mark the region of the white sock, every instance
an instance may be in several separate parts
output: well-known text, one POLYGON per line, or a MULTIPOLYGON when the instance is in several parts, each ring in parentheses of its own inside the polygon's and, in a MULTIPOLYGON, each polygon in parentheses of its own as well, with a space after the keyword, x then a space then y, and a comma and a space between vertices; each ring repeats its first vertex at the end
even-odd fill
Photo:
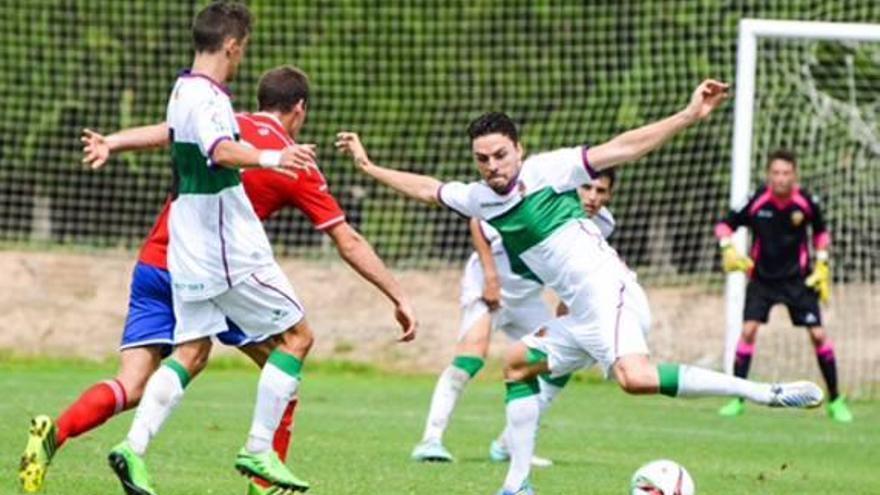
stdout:
POLYGON ((515 399, 509 401, 506 408, 507 420, 506 436, 505 440, 511 456, 508 472, 503 485, 506 490, 517 491, 529 477, 534 450, 540 415, 539 400, 537 394, 515 399))
POLYGON ((678 392, 677 396, 682 397, 717 396, 729 396, 742 397, 760 404, 768 405, 772 398, 771 388, 769 384, 754 382, 715 371, 688 365, 679 365, 678 392))
POLYGON ((253 419, 246 446, 247 451, 254 454, 259 454, 271 450, 274 436, 285 410, 292 398, 296 395, 300 381, 298 377, 291 376, 269 361, 263 367, 260 377, 253 419))
POLYGON ((443 435, 459 398, 470 379, 470 375, 465 371, 453 365, 449 365, 439 377, 433 394, 422 441, 438 441, 442 440, 443 435))
MULTIPOLYGON (((539 416, 542 418, 558 394, 562 391, 564 387, 559 387, 548 382, 542 378, 539 378, 540 390, 538 397, 539 405, 539 416)), ((506 426, 496 440, 502 447, 507 448, 507 444, 505 438, 508 432, 508 428, 506 426)))
POLYGON ((563 387, 559 387, 550 383, 543 379, 539 378, 540 389, 539 396, 540 415, 543 416, 555 398, 563 389, 563 387))
POLYGON ((152 438, 157 434, 172 411, 179 403, 184 393, 184 387, 179 376, 173 369, 166 365, 161 365, 152 375, 148 381, 139 405, 136 411, 127 439, 130 446, 138 455, 143 456, 152 438))

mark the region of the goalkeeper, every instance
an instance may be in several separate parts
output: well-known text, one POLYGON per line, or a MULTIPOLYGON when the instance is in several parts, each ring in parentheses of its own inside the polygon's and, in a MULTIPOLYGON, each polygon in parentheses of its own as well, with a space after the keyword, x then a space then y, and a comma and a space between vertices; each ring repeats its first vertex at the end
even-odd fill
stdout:
MULTIPOLYGON (((716 225, 715 232, 720 241, 725 272, 746 271, 750 278, 746 292, 743 327, 736 351, 734 374, 742 379, 747 376, 760 324, 767 322, 771 306, 781 303, 787 306, 793 325, 807 327, 828 392, 828 415, 837 422, 852 422, 852 415, 838 389, 834 348, 822 325, 819 302, 827 302, 830 295, 830 271, 828 261, 829 236, 818 200, 799 187, 797 180, 797 163, 794 153, 781 149, 771 153, 768 160, 766 182, 741 209, 731 211, 726 218, 716 225), (750 256, 741 255, 732 244, 732 234, 740 226, 750 228, 753 239, 750 256), (808 244, 808 225, 812 227, 812 237, 815 253, 815 263, 811 270, 808 244)), ((719 411, 722 416, 738 416, 744 412, 744 399, 734 399, 719 411)))

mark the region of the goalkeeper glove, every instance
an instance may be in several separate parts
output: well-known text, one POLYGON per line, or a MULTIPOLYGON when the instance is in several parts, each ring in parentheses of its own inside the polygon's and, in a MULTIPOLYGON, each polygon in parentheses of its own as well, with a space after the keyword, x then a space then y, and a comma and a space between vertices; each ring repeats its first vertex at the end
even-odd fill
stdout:
POLYGON ((732 240, 728 238, 721 241, 722 259, 722 267, 725 272, 743 271, 744 272, 750 270, 754 265, 753 261, 747 256, 740 254, 733 245, 732 240))
POLYGON ((819 297, 820 302, 827 303, 830 299, 830 268, 828 262, 828 256, 826 251, 821 251, 817 253, 817 261, 812 272, 806 280, 806 285, 816 291, 819 297))

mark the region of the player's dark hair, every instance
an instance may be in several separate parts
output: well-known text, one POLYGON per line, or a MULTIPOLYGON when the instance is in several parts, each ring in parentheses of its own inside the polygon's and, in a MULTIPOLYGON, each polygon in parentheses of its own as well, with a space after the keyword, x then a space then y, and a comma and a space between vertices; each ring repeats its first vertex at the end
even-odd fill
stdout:
POLYGON ((773 161, 778 160, 782 160, 792 164, 795 169, 797 169, 797 158, 796 154, 792 151, 788 149, 781 148, 774 150, 769 154, 767 164, 768 170, 773 161))
POLYGON ((197 14, 192 24, 192 39, 195 52, 200 53, 214 53, 222 49, 224 41, 230 37, 238 41, 242 41, 250 34, 253 18, 246 5, 236 2, 224 0, 219 0, 208 5, 197 14))
POLYGON ((599 170, 596 174, 596 178, 608 177, 609 189, 613 189, 616 181, 616 168, 606 168, 599 170))
POLYGON ((309 81, 307 75, 299 69, 293 66, 283 66, 269 70, 262 75, 259 82, 257 93, 258 106, 261 111, 274 111, 285 113, 290 111, 301 101, 307 106, 309 98, 309 81))
POLYGON ((468 127, 468 134, 472 142, 478 138, 486 135, 498 133, 508 137, 514 144, 519 143, 519 137, 516 125, 509 116, 502 112, 490 112, 484 114, 472 121, 468 127))

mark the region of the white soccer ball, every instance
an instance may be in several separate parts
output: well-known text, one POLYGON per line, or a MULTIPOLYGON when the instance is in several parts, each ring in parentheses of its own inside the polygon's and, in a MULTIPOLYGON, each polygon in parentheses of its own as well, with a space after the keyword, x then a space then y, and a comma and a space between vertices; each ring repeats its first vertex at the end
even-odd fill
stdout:
POLYGON ((655 460, 639 468, 634 474, 631 480, 630 495, 695 495, 695 490, 694 482, 687 470, 679 464, 670 460, 655 460))

